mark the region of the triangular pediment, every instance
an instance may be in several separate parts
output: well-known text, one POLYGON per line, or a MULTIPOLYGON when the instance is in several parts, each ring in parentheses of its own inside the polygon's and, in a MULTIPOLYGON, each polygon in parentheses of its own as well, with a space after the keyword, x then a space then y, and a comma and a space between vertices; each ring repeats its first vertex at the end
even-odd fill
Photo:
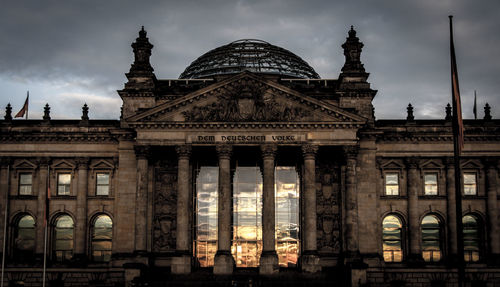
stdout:
POLYGON ((233 77, 168 102, 164 103, 126 119, 130 123, 179 122, 177 123, 198 122, 208 123, 213 122, 277 122, 328 123, 363 124, 367 119, 325 102, 302 94, 278 83, 261 77, 250 72, 243 72, 233 77))
POLYGON ((37 165, 30 161, 26 160, 23 160, 17 163, 12 167, 15 169, 36 169, 37 167, 37 165))

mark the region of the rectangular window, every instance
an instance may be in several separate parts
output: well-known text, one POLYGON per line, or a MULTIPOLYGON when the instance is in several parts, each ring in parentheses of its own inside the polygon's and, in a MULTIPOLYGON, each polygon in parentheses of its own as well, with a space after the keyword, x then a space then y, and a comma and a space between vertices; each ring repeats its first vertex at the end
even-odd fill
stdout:
POLYGON ((386 173, 385 176, 385 195, 399 195, 399 186, 398 173, 386 173))
POLYGON ((465 173, 463 174, 463 178, 464 184, 463 182, 464 190, 464 195, 476 195, 477 193, 476 174, 474 173, 465 173))
POLYGON ((19 179, 19 195, 31 195, 32 193, 32 174, 30 173, 21 173, 19 179))
POLYGON ((424 193, 426 195, 438 195, 438 191, 437 174, 435 173, 428 173, 424 175, 425 188, 424 193))
POLYGON ((57 195, 70 195, 70 194, 71 174, 61 173, 62 174, 58 174, 57 191, 57 195))
POLYGON ((109 195, 109 174, 107 173, 97 173, 96 178, 96 195, 109 195))

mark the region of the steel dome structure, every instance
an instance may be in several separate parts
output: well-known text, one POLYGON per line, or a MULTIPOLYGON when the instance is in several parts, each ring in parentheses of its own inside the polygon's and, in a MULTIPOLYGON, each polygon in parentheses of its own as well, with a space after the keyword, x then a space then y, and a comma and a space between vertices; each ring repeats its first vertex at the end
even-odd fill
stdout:
POLYGON ((179 77, 181 79, 185 79, 204 78, 219 75, 235 74, 246 70, 259 73, 274 74, 297 78, 320 78, 311 66, 297 55, 285 49, 261 40, 251 39, 242 39, 214 49, 204 54, 191 63, 179 77))

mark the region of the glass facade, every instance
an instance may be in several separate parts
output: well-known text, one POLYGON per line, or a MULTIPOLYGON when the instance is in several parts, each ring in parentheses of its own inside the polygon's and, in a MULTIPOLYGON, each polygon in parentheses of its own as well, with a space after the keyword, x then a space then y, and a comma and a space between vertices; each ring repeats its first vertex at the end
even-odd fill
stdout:
POLYGON ((111 218, 106 215, 99 215, 95 220, 93 228, 92 237, 92 260, 96 262, 107 262, 111 260, 112 242, 112 228, 113 224, 111 218))
POLYGON ((402 241, 402 224, 399 218, 393 215, 389 215, 384 218, 383 223, 383 254, 385 262, 400 262, 403 260, 402 241))
POLYGON ((275 211, 276 249, 279 260, 279 265, 285 267, 294 267, 297 265, 299 250, 299 205, 300 183, 298 174, 295 167, 276 167, 275 172, 275 211))
POLYGON ((422 256, 425 262, 435 262, 440 261, 442 257, 441 248, 441 241, 440 222, 436 217, 432 215, 428 215, 423 218, 421 226, 422 236, 422 256))
POLYGON ((233 179, 233 238, 231 250, 237 267, 257 267, 259 263, 260 257, 262 250, 262 193, 263 183, 262 174, 259 167, 244 167, 238 166, 235 171, 233 179))
POLYGON ((199 263, 200 267, 208 267, 214 265, 214 257, 217 250, 218 218, 218 167, 210 167, 206 166, 201 168, 197 171, 196 184, 195 207, 196 208, 195 221, 195 256, 199 263))

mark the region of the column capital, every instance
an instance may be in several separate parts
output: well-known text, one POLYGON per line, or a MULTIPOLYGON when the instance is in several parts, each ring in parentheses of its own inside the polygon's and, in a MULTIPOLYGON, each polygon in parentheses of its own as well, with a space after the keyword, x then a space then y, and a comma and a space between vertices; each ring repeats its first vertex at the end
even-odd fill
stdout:
POLYGON ((274 159, 277 150, 277 146, 274 144, 264 144, 260 146, 263 158, 270 158, 274 159))
POLYGON ((81 169, 79 168, 87 169, 90 161, 90 158, 86 157, 78 157, 80 158, 76 158, 75 161, 78 168, 81 169))
POLYGON ((177 153, 179 158, 189 158, 191 154, 192 149, 191 145, 185 144, 187 145, 180 145, 176 146, 176 151, 177 153))
POLYGON ((229 158, 231 154, 232 150, 232 146, 227 144, 220 144, 216 145, 216 151, 220 159, 221 158, 229 158))
POLYGON ((419 159, 415 157, 410 157, 405 159, 405 163, 407 167, 407 168, 412 169, 417 169, 419 165, 419 159))
POLYGON ((316 145, 309 144, 306 144, 302 145, 302 151, 305 159, 308 158, 314 158, 317 152, 319 147, 316 145))
POLYGON ((137 157, 137 158, 146 159, 150 157, 151 152, 151 148, 148 146, 134 146, 135 153, 137 157))
POLYGON ((357 156, 359 150, 359 146, 357 145, 353 145, 349 146, 343 146, 343 151, 345 155, 347 160, 355 160, 357 156))

